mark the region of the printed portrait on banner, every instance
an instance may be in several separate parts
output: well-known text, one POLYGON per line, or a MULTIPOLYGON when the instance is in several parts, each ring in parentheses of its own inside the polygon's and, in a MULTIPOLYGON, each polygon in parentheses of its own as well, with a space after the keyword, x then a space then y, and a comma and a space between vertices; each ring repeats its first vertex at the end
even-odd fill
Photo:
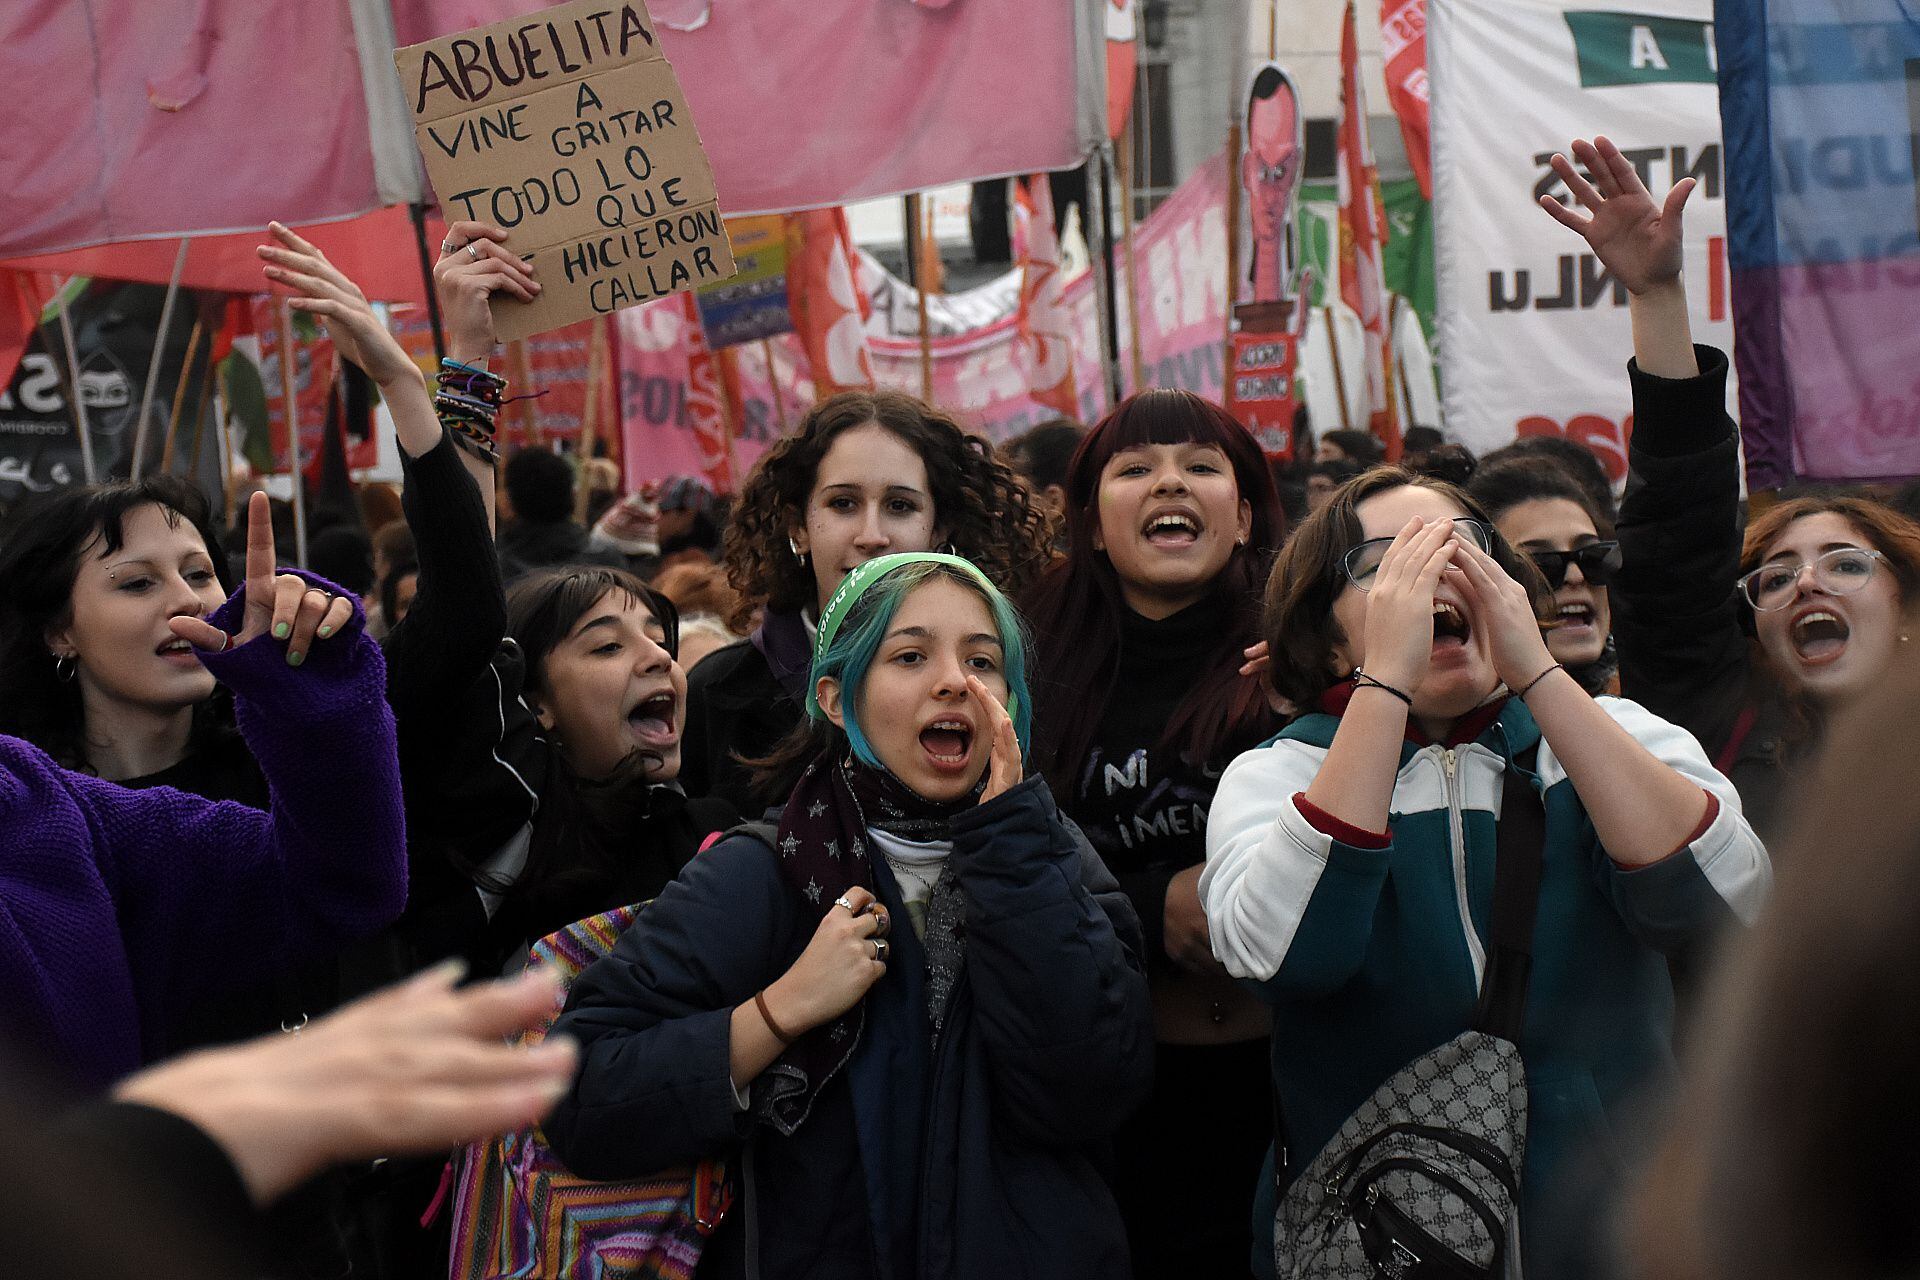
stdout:
POLYGON ((1294 223, 1304 166, 1304 124, 1297 90, 1289 74, 1275 62, 1256 65, 1248 86, 1238 169, 1245 216, 1239 220, 1242 230, 1241 261, 1244 265, 1235 301, 1242 304, 1285 303, 1291 300, 1299 256, 1294 223))

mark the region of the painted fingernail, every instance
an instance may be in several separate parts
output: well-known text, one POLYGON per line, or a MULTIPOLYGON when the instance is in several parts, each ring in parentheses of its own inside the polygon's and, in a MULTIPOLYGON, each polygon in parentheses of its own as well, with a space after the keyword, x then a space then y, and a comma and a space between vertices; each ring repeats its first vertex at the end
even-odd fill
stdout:
POLYGON ((329 637, 332 633, 334 629, 331 625, 326 625, 319 628, 317 633, 318 637, 323 639, 329 637))
POLYGON ((288 637, 291 629, 290 624, 284 622, 275 624, 273 630, 273 634, 276 639, 284 639, 288 637))
POLYGON ((304 654, 299 651, 288 650, 287 661, 290 666, 299 666, 304 660, 304 654))

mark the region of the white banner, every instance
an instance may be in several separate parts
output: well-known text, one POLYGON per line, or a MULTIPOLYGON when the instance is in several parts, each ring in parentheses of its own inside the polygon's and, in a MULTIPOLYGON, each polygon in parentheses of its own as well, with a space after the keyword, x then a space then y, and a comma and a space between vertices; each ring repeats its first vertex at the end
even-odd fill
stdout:
POLYGON ((1595 0, 1431 0, 1428 52, 1432 94, 1438 359, 1443 372, 1445 426, 1451 437, 1482 453, 1524 435, 1560 434, 1592 448, 1617 481, 1624 479, 1631 399, 1625 366, 1633 351, 1626 294, 1581 241, 1536 205, 1541 193, 1572 199, 1547 162, 1575 138, 1610 137, 1636 166, 1657 202, 1683 176, 1699 179, 1687 208, 1685 269, 1695 340, 1732 351, 1720 134, 1709 0, 1635 0, 1601 9, 1595 0))

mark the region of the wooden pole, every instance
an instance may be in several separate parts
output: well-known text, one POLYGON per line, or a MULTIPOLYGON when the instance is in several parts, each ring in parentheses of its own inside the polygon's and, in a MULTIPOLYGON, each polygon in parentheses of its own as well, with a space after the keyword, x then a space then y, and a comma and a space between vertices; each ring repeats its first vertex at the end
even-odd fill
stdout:
POLYGON ((230 401, 227 388, 227 373, 224 363, 216 368, 215 397, 215 418, 216 442, 219 454, 221 489, 225 525, 231 528, 235 516, 232 474, 233 466, 233 451, 228 419, 230 401))
POLYGON ((592 494, 586 480, 586 464, 592 457, 598 434, 600 399, 600 386, 606 358, 605 320, 595 319, 589 341, 589 353, 579 450, 580 467, 575 496, 574 519, 584 524, 592 494))
POLYGON ((1335 308, 1330 304, 1322 308, 1325 323, 1339 409, 1342 429, 1351 429, 1352 424, 1340 355, 1340 348, 1337 333, 1335 308))
POLYGON ((89 420, 81 394, 79 368, 70 311, 74 298, 68 298, 63 301, 59 314, 59 325, 65 350, 68 380, 66 390, 68 405, 74 419, 81 446, 84 478, 89 485, 99 482, 89 420))
POLYGON ((304 484, 301 466, 299 424, 296 385, 295 351, 291 310, 285 298, 279 302, 284 414, 288 435, 291 482, 291 499, 295 525, 296 563, 303 568, 307 565, 308 553, 304 484))
POLYGON ((149 418, 160 364, 188 252, 188 239, 182 236, 162 309, 136 423, 133 457, 130 468, 130 479, 137 484, 144 470, 144 456, 148 433, 149 418))
POLYGON ((723 418, 723 439, 726 474, 732 488, 737 491, 739 485, 735 454, 735 442, 744 419, 744 411, 739 399, 737 348, 729 345, 714 352, 719 393, 719 402, 723 418))
MULTIPOLYGON (((530 354, 526 339, 520 339, 511 344, 512 350, 511 355, 514 371, 514 377, 522 389, 521 394, 531 394, 532 374, 530 354)), ((531 446, 539 444, 541 437, 537 424, 537 415, 531 400, 520 402, 525 406, 519 417, 521 428, 521 442, 523 446, 531 446)))
POLYGON ((915 290, 918 312, 922 399, 931 402, 933 395, 932 357, 926 282, 921 267, 922 238, 925 234, 924 220, 922 212, 923 198, 919 192, 905 196, 905 218, 908 229, 906 240, 906 263, 910 284, 915 290))
POLYGON ((1092 227, 1095 259, 1092 263, 1097 322, 1099 326, 1102 379, 1110 408, 1122 399, 1118 363, 1118 331, 1115 310, 1115 265, 1110 209, 1108 145, 1104 143, 1095 150, 1087 169, 1088 212, 1092 227))
POLYGON ((193 369, 193 364, 204 330, 204 319, 196 317, 189 341, 181 372, 171 401, 168 428, 164 443, 161 469, 163 473, 171 472, 185 391, 193 369))
POLYGON ((1227 271, 1225 296, 1227 303, 1223 324, 1223 388, 1230 396, 1233 385, 1234 364, 1233 341, 1235 300, 1238 296, 1240 269, 1239 253, 1242 196, 1235 175, 1239 165, 1242 142, 1241 126, 1237 117, 1229 124, 1225 172, 1227 224, 1226 253, 1227 271))
POLYGON ((1134 193, 1132 177, 1135 120, 1130 114, 1117 153, 1117 166, 1122 214, 1122 238, 1126 261, 1125 294, 1127 306, 1130 367, 1134 393, 1144 390, 1146 383, 1143 354, 1141 348, 1137 277, 1134 241, 1134 193))
POLYGON ((209 398, 212 392, 215 369, 209 349, 209 357, 200 379, 193 415, 193 426, 186 474, 191 477, 197 475, 200 460, 205 417, 209 398))
POLYGON ((780 387, 771 340, 763 338, 760 343, 765 362, 777 427, 780 434, 784 436, 788 430, 783 394, 780 387))

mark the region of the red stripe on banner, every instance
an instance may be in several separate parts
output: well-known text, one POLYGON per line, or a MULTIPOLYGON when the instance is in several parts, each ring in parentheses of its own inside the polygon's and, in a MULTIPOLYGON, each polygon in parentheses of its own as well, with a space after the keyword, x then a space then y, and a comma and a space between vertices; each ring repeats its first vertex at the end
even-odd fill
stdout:
POLYGON ((1719 322, 1726 319, 1728 306, 1727 255, 1725 236, 1708 237, 1708 287, 1709 319, 1713 322, 1719 322))

